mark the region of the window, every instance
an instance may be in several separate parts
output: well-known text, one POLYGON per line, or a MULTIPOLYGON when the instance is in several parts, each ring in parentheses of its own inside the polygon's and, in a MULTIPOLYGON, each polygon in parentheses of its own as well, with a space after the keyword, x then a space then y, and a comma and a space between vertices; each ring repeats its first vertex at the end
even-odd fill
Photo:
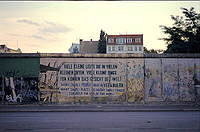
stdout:
POLYGON ((125 44, 126 42, 126 38, 123 38, 124 42, 125 44))
POLYGON ((119 44, 123 44, 123 38, 116 38, 116 43, 119 44))
POLYGON ((137 51, 137 47, 135 47, 135 51, 137 51))
POLYGON ((120 38, 120 44, 123 44, 123 40, 124 39, 120 38))
POLYGON ((109 43, 111 43, 111 39, 109 37, 108 42, 109 43))
POLYGON ((142 47, 139 47, 139 51, 142 51, 142 47))
POLYGON ((135 39, 133 38, 132 37, 132 42, 135 43, 135 39))
POLYGON ((108 51, 111 51, 111 47, 108 47, 108 51))
POLYGON ((135 42, 137 43, 141 43, 141 38, 135 38, 135 42))
POLYGON ((128 51, 133 51, 133 47, 131 46, 129 46, 128 49, 128 51))
POLYGON ((124 49, 124 47, 122 46, 118 46, 118 51, 123 51, 124 49))
POLYGON ((109 38, 108 41, 108 43, 114 43, 114 39, 113 38, 109 38))
POLYGON ((127 43, 132 43, 132 38, 127 38, 127 43))
POLYGON ((116 38, 116 43, 119 44, 120 42, 119 38, 116 38))
POLYGON ((112 46, 112 51, 115 51, 115 46, 112 46))

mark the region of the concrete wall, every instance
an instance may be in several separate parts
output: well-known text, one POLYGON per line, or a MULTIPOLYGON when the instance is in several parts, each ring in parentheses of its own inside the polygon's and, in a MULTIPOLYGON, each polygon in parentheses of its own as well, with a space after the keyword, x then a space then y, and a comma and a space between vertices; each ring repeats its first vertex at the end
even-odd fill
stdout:
MULTIPOLYGON (((11 59, 13 57, 30 59, 30 57, 40 58, 40 68, 39 81, 37 85, 39 90, 38 95, 39 102, 44 103, 118 103, 122 103, 126 102, 133 103, 141 103, 162 102, 166 103, 171 102, 177 103, 188 102, 194 102, 200 99, 200 54, 194 54, 190 55, 176 54, 157 55, 151 54, 146 55, 136 54, 63 54, 41 54, 38 56, 27 54, 16 55, 8 54, 6 55, 0 55, 0 61, 7 57, 11 59)), ((8 101, 4 96, 3 100, 8 101)), ((3 83, 0 83, 1 87, 3 87, 3 83)))
POLYGON ((38 78, 40 70, 40 60, 38 56, 38 58, 32 57, 34 58, 28 57, 30 58, 18 57, 3 57, 3 55, 0 59, 0 102, 17 103, 31 103, 40 101, 39 97, 38 78))
POLYGON ((194 75, 199 73, 199 63, 200 59, 188 58, 155 58, 151 59, 147 58, 145 60, 145 85, 146 97, 146 101, 166 101, 164 102, 171 101, 195 101, 196 98, 197 100, 197 92, 195 88, 196 85, 199 85, 199 82, 194 82, 195 79, 199 80, 199 77, 194 75))

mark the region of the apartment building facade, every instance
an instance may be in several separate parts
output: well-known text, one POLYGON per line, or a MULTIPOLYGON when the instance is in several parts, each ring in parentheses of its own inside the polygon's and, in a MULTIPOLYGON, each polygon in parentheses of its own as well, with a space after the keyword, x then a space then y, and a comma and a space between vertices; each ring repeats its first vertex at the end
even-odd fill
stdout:
POLYGON ((125 35, 107 35, 107 45, 106 47, 107 53, 143 53, 143 34, 127 34, 125 35))

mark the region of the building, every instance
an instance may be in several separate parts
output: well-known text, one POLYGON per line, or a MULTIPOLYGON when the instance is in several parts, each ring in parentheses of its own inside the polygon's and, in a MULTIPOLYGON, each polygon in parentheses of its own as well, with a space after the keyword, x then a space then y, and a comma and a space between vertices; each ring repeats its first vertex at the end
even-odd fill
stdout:
POLYGON ((72 43, 72 45, 69 50, 70 53, 80 53, 80 44, 72 43))
POLYGON ((106 47, 107 53, 143 53, 143 34, 129 34, 127 35, 107 35, 107 45, 106 47))
POLYGON ((22 50, 18 48, 17 50, 16 50, 9 48, 4 44, 2 45, 0 45, 0 53, 23 53, 20 51, 22 50))
POLYGON ((98 53, 98 42, 100 41, 93 41, 92 39, 89 41, 83 41, 81 38, 80 40, 80 53, 98 53))

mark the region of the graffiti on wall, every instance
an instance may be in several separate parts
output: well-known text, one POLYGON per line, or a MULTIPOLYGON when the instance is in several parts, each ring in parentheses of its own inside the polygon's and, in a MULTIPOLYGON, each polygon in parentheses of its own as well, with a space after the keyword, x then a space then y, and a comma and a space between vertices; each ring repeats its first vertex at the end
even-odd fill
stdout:
POLYGON ((200 61, 197 59, 195 59, 194 70, 194 94, 197 102, 199 102, 200 100, 200 61))
POLYGON ((142 59, 137 59, 133 60, 127 60, 127 83, 128 87, 127 85, 128 93, 128 102, 139 102, 143 100, 144 100, 144 64, 142 59))
POLYGON ((36 78, 32 78, 14 77, 1 77, 0 80, 1 89, 2 101, 6 102, 15 103, 30 103, 37 102, 39 100, 38 95, 38 79, 36 78))
POLYGON ((197 87, 195 90, 195 86, 199 87, 198 86, 198 68, 196 68, 200 65, 196 63, 198 59, 189 59, 167 58, 164 58, 160 59, 145 59, 145 86, 146 100, 149 101, 166 101, 164 102, 173 101, 194 101, 197 97, 198 93, 197 91, 197 87))
POLYGON ((57 102, 57 99, 56 99, 58 91, 57 87, 57 83, 58 77, 57 79, 58 70, 59 70, 56 64, 57 64, 57 61, 55 61, 52 65, 52 67, 49 62, 47 65, 40 64, 40 76, 39 78, 40 82, 39 80, 40 96, 40 101, 49 103, 50 101, 50 103, 55 102, 57 102))
POLYGON ((145 90, 146 100, 151 101, 158 101, 162 100, 162 91, 161 87, 162 83, 161 78, 161 60, 159 59, 145 59, 145 90))
POLYGON ((163 83, 163 97, 165 101, 177 101, 179 98, 179 89, 178 87, 179 83, 178 85, 179 78, 178 73, 179 75, 177 59, 162 59, 162 67, 163 83))
POLYGON ((179 97, 180 95, 180 100, 185 101, 193 101, 195 100, 194 96, 195 92, 194 87, 194 61, 195 63, 194 59, 178 59, 179 69, 179 83, 180 93, 179 97))

